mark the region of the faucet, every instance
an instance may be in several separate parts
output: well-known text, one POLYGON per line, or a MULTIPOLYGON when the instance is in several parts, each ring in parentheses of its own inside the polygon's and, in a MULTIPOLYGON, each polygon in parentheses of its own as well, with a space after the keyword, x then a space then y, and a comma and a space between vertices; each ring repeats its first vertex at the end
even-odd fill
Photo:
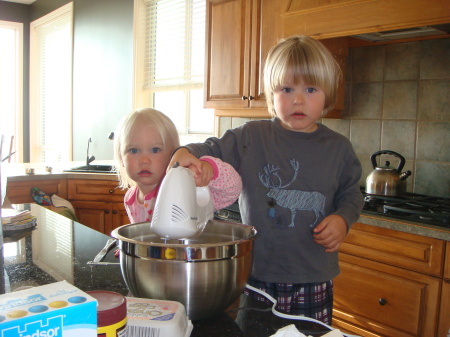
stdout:
POLYGON ((92 142, 91 138, 90 136, 88 140, 87 151, 86 168, 88 171, 89 169, 90 163, 94 161, 95 160, 95 156, 89 156, 89 148, 90 142, 92 142))

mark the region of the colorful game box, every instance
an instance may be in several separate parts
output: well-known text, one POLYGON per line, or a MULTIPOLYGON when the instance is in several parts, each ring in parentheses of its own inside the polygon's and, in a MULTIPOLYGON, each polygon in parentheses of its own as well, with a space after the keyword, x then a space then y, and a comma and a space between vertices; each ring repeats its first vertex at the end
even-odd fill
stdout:
POLYGON ((91 296, 65 281, 54 283, 0 295, 0 337, 97 337, 97 301, 91 296))

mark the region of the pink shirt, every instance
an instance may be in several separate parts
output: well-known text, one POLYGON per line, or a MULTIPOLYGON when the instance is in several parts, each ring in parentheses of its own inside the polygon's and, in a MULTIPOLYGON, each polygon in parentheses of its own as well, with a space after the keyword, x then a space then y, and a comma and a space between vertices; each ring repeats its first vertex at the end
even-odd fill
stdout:
MULTIPOLYGON (((199 159, 206 161, 212 165, 214 172, 213 177, 208 186, 211 194, 214 210, 218 210, 228 206, 237 200, 242 190, 242 182, 241 178, 231 165, 222 161, 217 158, 204 156, 199 159)), ((138 187, 134 186, 127 191, 124 198, 124 202, 127 213, 131 223, 146 222, 150 222, 152 217, 157 195, 159 190, 159 184, 158 187, 145 196, 143 204, 140 204, 137 199, 138 187)))

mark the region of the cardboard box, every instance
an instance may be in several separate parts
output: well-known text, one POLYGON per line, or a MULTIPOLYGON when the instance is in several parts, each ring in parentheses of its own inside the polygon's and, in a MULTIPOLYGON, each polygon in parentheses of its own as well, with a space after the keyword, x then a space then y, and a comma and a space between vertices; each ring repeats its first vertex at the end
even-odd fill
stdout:
POLYGON ((65 281, 45 285, 0 295, 0 337, 97 337, 97 301, 89 295, 65 281))
POLYGON ((131 297, 127 297, 127 330, 129 336, 136 336, 149 337, 153 336, 166 337, 189 337, 193 328, 192 322, 187 318, 184 305, 178 302, 166 300, 157 300, 131 297))

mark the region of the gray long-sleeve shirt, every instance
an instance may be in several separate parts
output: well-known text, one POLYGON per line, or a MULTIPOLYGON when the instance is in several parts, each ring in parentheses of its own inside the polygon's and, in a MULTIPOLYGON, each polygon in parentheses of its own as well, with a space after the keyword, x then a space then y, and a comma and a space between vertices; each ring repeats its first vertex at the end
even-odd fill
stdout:
POLYGON ((252 276, 263 281, 285 283, 307 283, 328 281, 339 274, 338 253, 324 253, 325 248, 314 242, 311 229, 330 214, 339 214, 345 218, 349 227, 358 219, 363 205, 363 198, 358 184, 361 174, 361 166, 348 139, 319 123, 317 130, 311 133, 296 132, 283 128, 278 118, 270 120, 249 122, 237 128, 227 131, 221 139, 213 137, 200 144, 191 144, 187 146, 191 153, 198 157, 205 155, 215 156, 232 165, 242 177, 243 187, 239 202, 243 223, 255 226, 261 235, 255 242, 252 276))

